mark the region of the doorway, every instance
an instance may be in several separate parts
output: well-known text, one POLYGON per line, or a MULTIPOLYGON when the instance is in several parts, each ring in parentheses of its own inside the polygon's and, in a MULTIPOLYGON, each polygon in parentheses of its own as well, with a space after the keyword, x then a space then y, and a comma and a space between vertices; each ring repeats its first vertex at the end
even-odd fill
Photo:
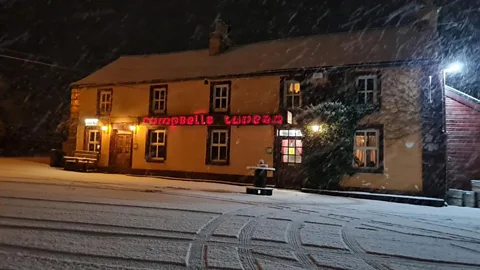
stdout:
POLYGON ((290 128, 288 129, 278 129, 275 143, 276 163, 276 186, 283 188, 301 188, 306 176, 302 169, 303 155, 303 137, 300 129, 290 128))
POLYGON ((109 165, 114 172, 124 173, 128 172, 131 168, 132 154, 132 141, 133 137, 131 132, 115 130, 113 132, 110 143, 110 154, 109 165))

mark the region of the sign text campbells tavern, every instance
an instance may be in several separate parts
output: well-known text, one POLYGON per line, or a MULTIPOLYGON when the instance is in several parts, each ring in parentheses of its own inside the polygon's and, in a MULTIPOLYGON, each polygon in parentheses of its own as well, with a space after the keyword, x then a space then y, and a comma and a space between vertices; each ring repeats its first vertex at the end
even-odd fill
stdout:
POLYGON ((142 123, 152 125, 166 126, 173 125, 171 126, 190 125, 236 125, 234 126, 243 125, 279 125, 283 124, 284 117, 279 114, 272 115, 268 114, 240 115, 230 115, 220 116, 200 114, 195 115, 179 116, 151 117, 144 117, 142 123))

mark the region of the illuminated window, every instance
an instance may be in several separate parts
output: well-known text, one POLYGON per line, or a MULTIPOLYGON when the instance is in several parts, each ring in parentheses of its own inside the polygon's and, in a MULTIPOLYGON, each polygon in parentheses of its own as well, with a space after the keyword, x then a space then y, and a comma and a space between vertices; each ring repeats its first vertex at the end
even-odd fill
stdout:
POLYGON ((284 99, 284 104, 287 109, 301 107, 302 100, 301 99, 301 87, 299 82, 297 81, 285 81, 285 85, 284 86, 285 90, 284 99))
POLYGON ((210 164, 228 164, 229 160, 229 129, 221 129, 213 128, 209 130, 208 146, 208 150, 207 157, 210 164))
POLYGON ((230 93, 230 85, 225 83, 226 84, 213 84, 212 103, 212 107, 214 112, 227 112, 229 108, 228 109, 229 104, 228 103, 230 93))
POLYGON ((356 131, 354 142, 354 157, 353 166, 360 169, 365 168, 379 168, 379 147, 380 141, 379 130, 373 129, 368 129, 366 130, 360 130, 356 131))
POLYGON ((291 129, 289 130, 280 130, 278 131, 278 135, 284 137, 301 137, 303 136, 301 130, 295 129, 291 129))
POLYGON ((359 104, 375 104, 377 99, 378 89, 377 90, 378 84, 378 76, 376 75, 368 75, 364 76, 361 76, 357 77, 356 82, 357 96, 357 100, 359 104))
POLYGON ((147 159, 151 161, 164 161, 166 157, 166 130, 164 129, 161 129, 157 130, 149 130, 149 138, 147 152, 147 159))
POLYGON ((112 90, 110 89, 102 89, 104 90, 99 90, 99 96, 98 105, 99 113, 102 114, 108 114, 111 112, 112 106, 112 90))
POLYGON ((151 112, 155 114, 158 114, 165 113, 166 109, 167 91, 167 87, 165 86, 152 86, 151 91, 151 112))
POLYGON ((303 153, 302 148, 302 140, 298 139, 282 139, 281 153, 282 157, 282 163, 301 163, 302 161, 302 157, 303 153))
POLYGON ((87 150, 90 151, 100 151, 101 144, 100 135, 101 135, 99 130, 94 130, 91 129, 87 130, 87 150))

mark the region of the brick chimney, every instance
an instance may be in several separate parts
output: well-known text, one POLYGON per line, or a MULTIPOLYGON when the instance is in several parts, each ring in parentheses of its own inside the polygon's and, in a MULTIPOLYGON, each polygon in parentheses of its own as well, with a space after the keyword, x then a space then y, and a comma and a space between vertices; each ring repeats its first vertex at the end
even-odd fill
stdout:
POLYGON ((225 51, 228 47, 230 43, 229 44, 228 31, 228 26, 221 20, 217 18, 214 23, 214 30, 211 34, 210 32, 209 41, 209 51, 210 55, 216 55, 220 54, 225 51))
POLYGON ((437 29, 438 24, 438 20, 440 8, 437 7, 433 5, 425 5, 417 11, 417 20, 415 21, 413 26, 418 30, 423 31, 427 30, 431 30, 436 31, 437 29))

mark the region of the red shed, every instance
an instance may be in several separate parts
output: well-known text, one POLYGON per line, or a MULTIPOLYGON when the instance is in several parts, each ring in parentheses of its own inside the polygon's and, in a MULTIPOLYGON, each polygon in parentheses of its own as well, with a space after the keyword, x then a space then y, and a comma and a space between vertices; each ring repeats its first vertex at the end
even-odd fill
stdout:
POLYGON ((454 188, 466 190, 471 190, 471 180, 480 179, 480 100, 466 94, 451 87, 445 86, 446 96, 446 127, 448 136, 447 139, 447 153, 448 157, 447 166, 447 179, 449 184, 449 188, 454 188))

